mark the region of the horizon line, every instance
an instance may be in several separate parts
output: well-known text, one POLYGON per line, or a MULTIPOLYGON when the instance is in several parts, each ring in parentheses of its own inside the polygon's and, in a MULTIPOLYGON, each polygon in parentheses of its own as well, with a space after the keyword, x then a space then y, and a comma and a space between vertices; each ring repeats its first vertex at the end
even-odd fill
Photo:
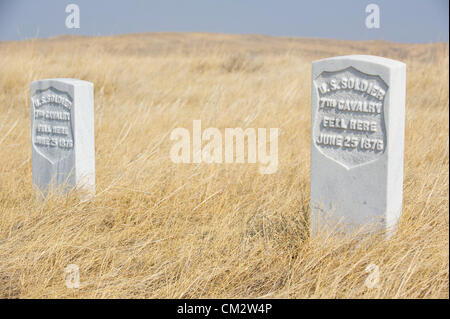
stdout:
MULTIPOLYGON (((192 34, 215 35, 246 36, 260 36, 272 38, 303 40, 331 40, 347 42, 379 42, 412 45, 443 44, 449 44, 449 40, 439 41, 416 42, 398 41, 392 41, 383 39, 361 40, 352 40, 339 38, 317 37, 282 35, 275 35, 260 33, 226 33, 202 31, 147 31, 145 32, 117 33, 108 35, 104 34, 90 35, 65 33, 57 35, 39 37, 37 34, 35 37, 28 37, 23 39, 13 40, 0 40, 0 43, 6 43, 23 42, 33 40, 53 40, 64 37, 83 38, 95 38, 128 36, 158 34, 192 34)), ((39 33, 38 29, 37 33, 39 33)))

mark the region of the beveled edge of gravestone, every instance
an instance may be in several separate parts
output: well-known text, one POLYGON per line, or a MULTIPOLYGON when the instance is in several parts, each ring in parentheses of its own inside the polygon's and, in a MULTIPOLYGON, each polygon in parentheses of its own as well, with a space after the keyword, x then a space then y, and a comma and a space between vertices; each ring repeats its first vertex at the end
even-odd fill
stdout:
POLYGON ((406 64, 400 61, 378 56, 368 55, 347 55, 343 56, 331 57, 323 59, 312 61, 312 78, 313 82, 324 70, 322 69, 326 66, 328 72, 335 72, 347 67, 356 67, 351 65, 352 61, 359 64, 357 70, 363 73, 375 76, 379 76, 386 84, 392 85, 388 78, 390 71, 406 67, 406 64), (385 71, 374 74, 373 67, 383 67, 385 71), (364 70, 358 69, 364 65, 364 70), (318 71, 318 66, 323 67, 319 70, 318 71))
POLYGON ((379 56, 369 55, 346 55, 342 56, 339 56, 331 57, 313 61, 312 64, 319 63, 325 61, 336 61, 334 60, 342 61, 344 58, 349 60, 365 62, 370 62, 375 64, 382 65, 388 67, 396 67, 401 66, 406 64, 400 61, 387 58, 379 56))
POLYGON ((30 86, 35 83, 37 83, 47 81, 57 81, 70 85, 92 85, 93 87, 93 83, 88 81, 72 78, 46 78, 48 79, 43 79, 34 81, 30 83, 30 86))

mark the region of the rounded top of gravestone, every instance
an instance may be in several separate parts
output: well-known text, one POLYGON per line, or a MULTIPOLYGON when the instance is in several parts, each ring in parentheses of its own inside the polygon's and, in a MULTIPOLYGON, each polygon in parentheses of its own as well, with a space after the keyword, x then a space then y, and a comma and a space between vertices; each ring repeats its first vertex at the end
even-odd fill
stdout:
POLYGON ((33 83, 47 81, 55 81, 60 82, 71 85, 84 85, 93 86, 93 83, 91 82, 86 81, 78 79, 70 78, 48 78, 50 79, 46 79, 38 80, 31 83, 33 83))
POLYGON ((395 60, 383 57, 371 55, 347 55, 345 56, 340 56, 332 57, 314 61, 313 63, 319 63, 325 61, 330 61, 328 62, 337 61, 348 60, 365 62, 374 63, 382 65, 384 65, 391 68, 394 67, 401 67, 405 66, 405 63, 395 60))

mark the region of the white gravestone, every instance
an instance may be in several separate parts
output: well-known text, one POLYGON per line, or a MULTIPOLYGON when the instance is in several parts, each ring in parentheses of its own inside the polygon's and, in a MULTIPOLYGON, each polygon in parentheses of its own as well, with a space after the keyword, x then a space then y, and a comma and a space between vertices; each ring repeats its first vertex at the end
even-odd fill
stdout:
POLYGON ((32 168, 33 184, 37 186, 44 195, 51 187, 62 187, 63 191, 68 191, 74 187, 86 189, 90 195, 95 194, 95 165, 94 142, 94 99, 92 83, 75 79, 48 79, 31 82, 31 127, 32 149, 32 168))
POLYGON ((333 232, 346 232, 367 226, 372 230, 387 230, 388 237, 394 231, 402 210, 403 165, 404 143, 406 80, 406 65, 401 62, 376 56, 352 55, 326 59, 313 62, 312 71, 311 190, 311 227, 313 234, 323 228, 333 232))

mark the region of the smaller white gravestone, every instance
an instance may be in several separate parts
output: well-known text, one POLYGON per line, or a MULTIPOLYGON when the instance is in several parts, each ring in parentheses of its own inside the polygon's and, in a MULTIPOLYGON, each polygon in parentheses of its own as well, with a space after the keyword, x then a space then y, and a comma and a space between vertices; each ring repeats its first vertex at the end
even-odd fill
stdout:
POLYGON ((380 57, 363 55, 352 55, 326 59, 313 62, 312 70, 311 188, 311 227, 313 234, 323 228, 333 232, 346 232, 369 225, 372 230, 388 230, 388 235, 392 234, 401 214, 402 205, 404 136, 406 81, 406 65, 401 62, 380 57))
POLYGON ((93 83, 75 79, 46 79, 37 81, 31 83, 31 128, 32 150, 32 168, 33 184, 37 186, 42 193, 46 194, 50 188, 61 187, 63 191, 69 191, 75 187, 87 190, 90 195, 95 194, 95 161, 94 138, 94 106, 93 83))

